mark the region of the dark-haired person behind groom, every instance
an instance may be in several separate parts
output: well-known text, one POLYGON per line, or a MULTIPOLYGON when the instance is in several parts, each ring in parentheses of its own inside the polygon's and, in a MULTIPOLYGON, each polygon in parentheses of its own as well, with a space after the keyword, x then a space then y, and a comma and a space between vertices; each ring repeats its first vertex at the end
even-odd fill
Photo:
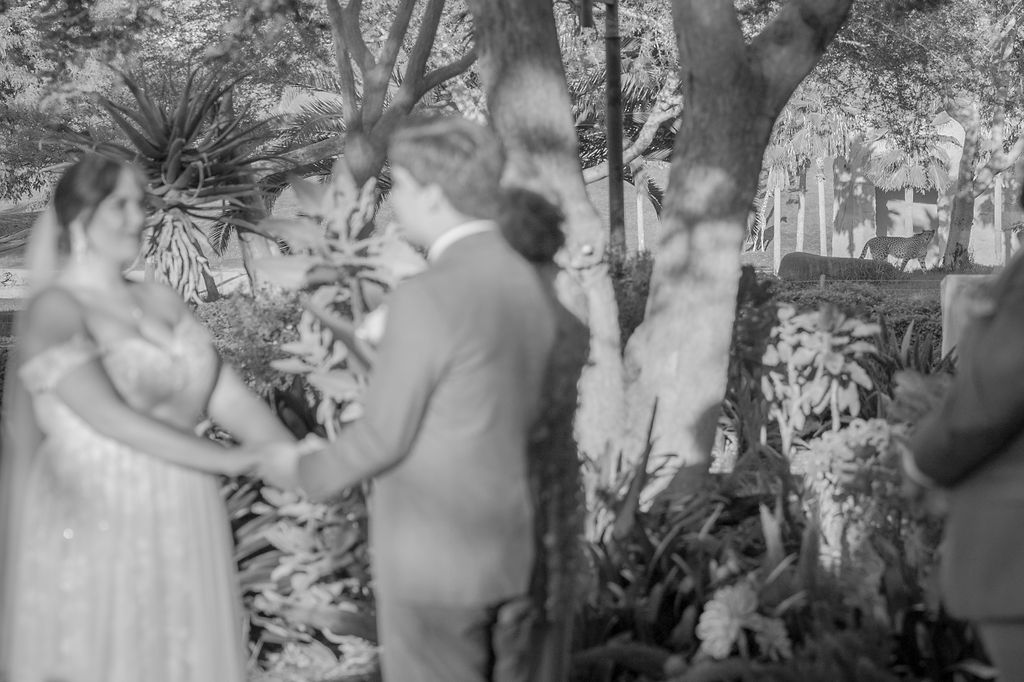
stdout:
POLYGON ((500 187, 505 155, 492 130, 460 118, 412 123, 395 134, 388 149, 394 183, 390 198, 405 239, 428 251, 429 268, 399 285, 389 296, 387 321, 363 400, 364 414, 322 450, 299 456, 285 451, 263 474, 272 482, 297 484, 307 495, 320 500, 367 479, 374 479, 369 512, 383 679, 387 682, 531 682, 532 653, 527 646, 530 626, 529 589, 534 563, 534 515, 527 466, 527 441, 539 414, 544 377, 557 329, 548 296, 534 269, 503 240, 495 219, 502 208, 500 187))
POLYGON ((556 320, 556 339, 547 367, 541 416, 533 431, 528 448, 531 486, 534 497, 536 557, 531 590, 538 619, 534 631, 529 633, 536 653, 531 680, 535 682, 563 682, 568 679, 574 617, 578 604, 578 586, 583 557, 583 526, 585 510, 579 456, 573 430, 578 398, 578 382, 589 355, 589 330, 575 315, 562 305, 556 295, 555 282, 561 271, 554 258, 564 244, 562 211, 542 195, 527 189, 512 188, 505 191, 504 206, 499 222, 504 236, 521 255, 534 265, 543 283, 556 320))
MULTIPOLYGON (((973 621, 988 653, 1004 682, 1024 682, 1024 544, 1020 530, 1024 527, 1024 292, 1024 253, 1016 254, 982 300, 974 302, 974 311, 957 350, 959 356, 955 380, 943 403, 916 426, 911 443, 912 456, 904 462, 908 474, 922 484, 947 488, 949 505, 942 554, 941 585, 945 604, 952 615, 973 621)), ((1024 164, 1018 164, 1018 178, 1024 179, 1024 164)), ((1019 199, 1024 209, 1024 191, 1019 199)))

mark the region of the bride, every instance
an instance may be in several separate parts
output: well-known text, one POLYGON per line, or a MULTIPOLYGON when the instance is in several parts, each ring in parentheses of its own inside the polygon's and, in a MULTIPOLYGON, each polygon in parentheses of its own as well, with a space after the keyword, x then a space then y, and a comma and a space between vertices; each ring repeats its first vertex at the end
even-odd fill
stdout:
POLYGON ((142 177, 130 166, 90 154, 71 167, 56 185, 50 215, 35 226, 28 256, 34 291, 18 323, 18 346, 8 368, 3 403, 3 448, 0 461, 0 678, 16 682, 241 682, 244 678, 243 624, 233 564, 229 524, 214 474, 236 475, 254 468, 276 445, 294 440, 272 412, 219 358, 207 334, 174 291, 157 283, 130 284, 121 273, 137 257, 144 220, 142 177), (230 450, 194 434, 195 426, 207 415, 244 444, 230 450))

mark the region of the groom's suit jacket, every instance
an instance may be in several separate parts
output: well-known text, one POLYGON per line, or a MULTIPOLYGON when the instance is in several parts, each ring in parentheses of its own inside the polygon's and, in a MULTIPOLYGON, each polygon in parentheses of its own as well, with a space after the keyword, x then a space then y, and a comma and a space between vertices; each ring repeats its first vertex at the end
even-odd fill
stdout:
POLYGON ((526 593, 534 560, 533 513, 525 457, 528 433, 538 414, 545 368, 555 337, 554 315, 535 270, 495 231, 468 236, 451 244, 426 271, 400 285, 389 298, 387 323, 364 399, 364 415, 341 433, 330 449, 301 458, 298 467, 300 485, 312 498, 324 498, 371 476, 375 479, 370 505, 370 533, 376 588, 389 599, 426 604, 473 606, 491 604, 526 593))

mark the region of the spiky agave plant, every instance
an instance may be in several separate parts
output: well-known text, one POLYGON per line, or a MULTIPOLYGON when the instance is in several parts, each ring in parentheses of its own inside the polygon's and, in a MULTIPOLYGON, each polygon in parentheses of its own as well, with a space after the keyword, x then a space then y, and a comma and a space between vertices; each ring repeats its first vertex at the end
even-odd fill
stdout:
POLYGON ((71 147, 134 163, 143 170, 149 182, 152 200, 151 229, 146 254, 148 273, 174 287, 186 300, 199 303, 201 283, 205 285, 207 301, 219 296, 201 242, 208 241, 197 221, 215 221, 228 212, 235 227, 245 229, 254 225, 263 204, 254 174, 258 163, 278 160, 274 157, 252 152, 267 136, 267 121, 248 123, 247 110, 237 114, 232 111, 232 89, 243 77, 224 79, 218 71, 191 70, 172 103, 160 100, 129 73, 120 74, 131 96, 130 104, 121 104, 101 95, 96 101, 126 138, 120 142, 98 141, 87 134, 76 132, 65 133, 60 140, 71 147))

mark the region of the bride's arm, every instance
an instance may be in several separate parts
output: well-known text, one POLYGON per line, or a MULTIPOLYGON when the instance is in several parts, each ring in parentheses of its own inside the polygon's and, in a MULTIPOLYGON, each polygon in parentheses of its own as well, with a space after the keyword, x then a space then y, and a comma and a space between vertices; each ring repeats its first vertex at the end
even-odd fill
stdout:
MULTIPOLYGON (((292 433, 281 423, 275 412, 246 385, 233 369, 221 359, 217 379, 207 405, 208 416, 219 426, 228 431, 235 439, 244 444, 292 442, 296 440, 292 433)), ((177 293, 165 285, 148 282, 137 285, 153 307, 168 311, 181 323, 200 325, 177 293)))
POLYGON ((209 401, 208 412, 211 419, 219 426, 225 429, 235 438, 243 444, 277 442, 295 442, 295 437, 283 424, 267 403, 252 392, 230 365, 222 362, 215 387, 209 401))
MULTIPOLYGON (((208 472, 234 475, 252 469, 263 457, 263 452, 253 448, 229 450, 205 438, 201 438, 137 411, 124 402, 96 357, 88 358, 83 359, 53 378, 51 389, 62 402, 97 432, 140 451, 180 465, 208 472)), ((87 336, 88 332, 82 311, 77 302, 67 293, 52 290, 43 293, 29 306, 21 337, 26 359, 65 343, 74 338, 87 336)))

